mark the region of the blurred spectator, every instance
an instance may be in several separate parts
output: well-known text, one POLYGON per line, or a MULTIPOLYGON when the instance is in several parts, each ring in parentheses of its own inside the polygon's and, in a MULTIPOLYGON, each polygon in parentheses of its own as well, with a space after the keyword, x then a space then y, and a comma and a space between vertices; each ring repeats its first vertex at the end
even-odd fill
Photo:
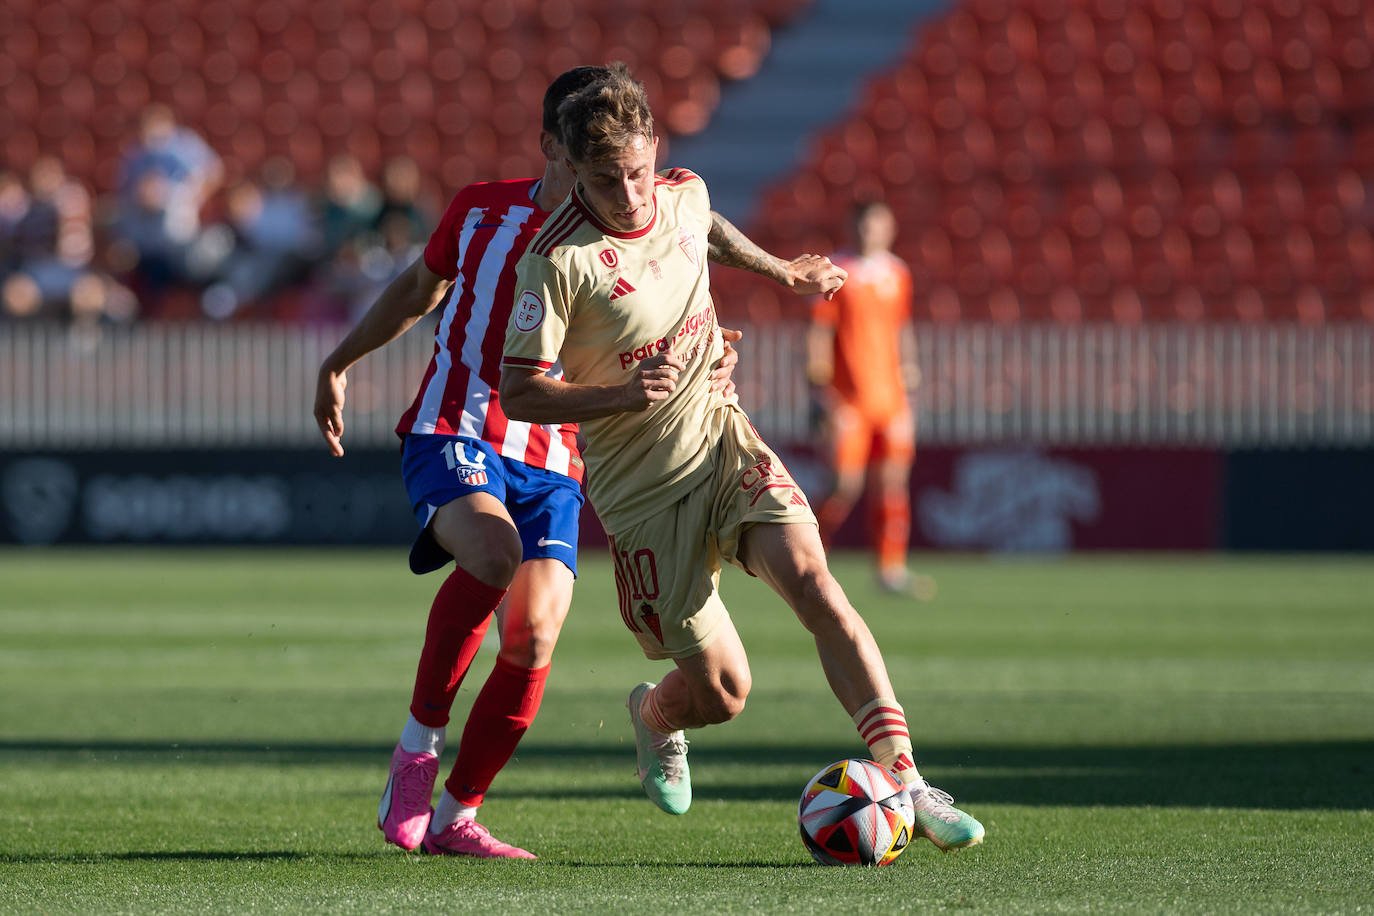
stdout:
POLYGON ((5 317, 70 319, 87 324, 101 319, 128 320, 137 312, 134 296, 93 264, 94 240, 90 197, 86 189, 69 177, 59 159, 43 155, 31 167, 29 188, 25 190, 14 175, 6 179, 0 192, 1 229, 15 240, 6 253, 6 274, 0 287, 0 304, 5 317), (14 215, 18 218, 8 233, 14 215))
POLYGON ((188 259, 193 239, 179 236, 169 230, 167 210, 173 191, 171 183, 160 170, 148 170, 138 177, 129 194, 122 196, 107 227, 110 238, 108 261, 116 271, 130 277, 139 294, 155 302, 170 288, 190 281, 188 259))
POLYGON ((367 178, 358 160, 349 154, 340 154, 332 158, 327 165, 319 211, 323 235, 323 257, 332 257, 348 242, 373 230, 379 220, 383 205, 382 193, 367 178))
MULTIPOLYGON (((389 160, 384 166, 382 180, 382 205, 372 227, 380 233, 403 231, 412 243, 424 243, 428 237, 428 227, 433 225, 432 215, 422 199, 423 187, 421 170, 416 162, 409 157, 401 156, 389 160)), ((384 239, 382 245, 390 247, 384 239)))
POLYGON ((330 260, 321 264, 306 294, 304 315, 313 320, 324 322, 338 322, 350 320, 371 305, 376 291, 374 283, 369 279, 362 266, 363 245, 357 239, 343 244, 330 260))
POLYGON ((178 124, 167 107, 154 104, 143 111, 138 136, 121 159, 116 188, 107 199, 96 200, 56 156, 40 156, 26 177, 0 165, 0 318, 61 321, 92 326, 139 317, 164 320, 250 316, 272 320, 341 322, 369 307, 379 292, 421 253, 433 218, 422 171, 408 155, 388 159, 376 183, 353 155, 342 153, 330 160, 320 188, 297 184, 294 166, 284 156, 266 159, 258 181, 236 179, 225 188, 222 161, 195 132, 178 124), (202 211, 216 215, 202 225, 202 211))
POLYGON ((20 246, 20 227, 30 208, 30 196, 18 174, 4 169, 0 174, 0 280, 1 282, 21 264, 20 246))
POLYGON ((91 196, 85 188, 69 176, 60 160, 56 156, 46 155, 38 158, 30 169, 29 182, 33 204, 32 213, 42 221, 41 229, 45 247, 63 250, 66 259, 78 259, 82 264, 90 262, 93 252, 93 236, 91 230, 91 196))
POLYGON ((422 255, 425 239, 416 240, 411 220, 402 212, 394 212, 382 221, 378 234, 358 237, 344 244, 331 260, 321 265, 307 298, 307 313, 312 319, 334 321, 343 320, 356 321, 373 303, 391 281, 422 255))
POLYGON ((207 288, 202 299, 202 308, 209 317, 222 320, 304 278, 309 267, 320 255, 320 240, 306 195, 295 187, 293 168, 287 160, 275 157, 264 164, 261 187, 249 181, 240 181, 230 189, 226 200, 228 220, 218 231, 231 239, 216 270, 216 281, 207 288))
POLYGON ((193 130, 178 124, 171 110, 164 105, 154 104, 145 108, 141 115, 138 141, 124 155, 120 170, 119 187, 126 200, 137 200, 143 196, 144 179, 151 175, 159 175, 166 183, 163 210, 166 237, 187 245, 199 234, 201 209, 223 182, 223 168, 220 158, 193 130))
POLYGON ((359 262, 360 273, 368 285, 350 305, 350 317, 355 320, 368 308, 386 286, 422 254, 425 242, 416 239, 414 223, 405 212, 393 211, 384 218, 374 242, 363 250, 359 262))

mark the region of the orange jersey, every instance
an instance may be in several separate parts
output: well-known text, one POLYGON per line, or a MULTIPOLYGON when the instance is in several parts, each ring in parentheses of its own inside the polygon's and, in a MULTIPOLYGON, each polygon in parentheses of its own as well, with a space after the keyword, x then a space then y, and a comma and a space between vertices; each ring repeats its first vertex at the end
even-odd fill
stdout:
POLYGON ((832 385, 839 397, 856 407, 868 420, 885 421, 907 409, 901 354, 902 329, 911 319, 912 284, 908 267, 891 252, 864 258, 853 255, 836 255, 835 262, 848 271, 848 279, 832 300, 819 300, 811 313, 815 323, 834 329, 832 385))

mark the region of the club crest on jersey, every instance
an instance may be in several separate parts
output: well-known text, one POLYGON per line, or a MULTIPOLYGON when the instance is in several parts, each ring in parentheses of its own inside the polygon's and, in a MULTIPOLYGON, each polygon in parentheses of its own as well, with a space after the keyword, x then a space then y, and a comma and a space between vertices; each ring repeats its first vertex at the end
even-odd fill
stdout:
POLYGON ((613 301, 636 290, 624 277, 618 277, 610 295, 609 300, 613 301))
POLYGON ((662 280, 662 271, 660 266, 656 259, 649 259, 648 264, 653 275, 656 280, 662 280))
POLYGON ((687 227, 679 226, 678 229, 679 245, 694 267, 700 267, 699 256, 695 236, 687 227))
POLYGON ((541 325, 545 314, 545 307, 539 296, 531 290, 524 290, 517 301, 514 324, 519 331, 527 333, 533 331, 541 325))
POLYGON ((618 265, 618 257, 616 251, 611 248, 607 248, 600 251, 598 256, 600 261, 608 268, 616 268, 618 265))

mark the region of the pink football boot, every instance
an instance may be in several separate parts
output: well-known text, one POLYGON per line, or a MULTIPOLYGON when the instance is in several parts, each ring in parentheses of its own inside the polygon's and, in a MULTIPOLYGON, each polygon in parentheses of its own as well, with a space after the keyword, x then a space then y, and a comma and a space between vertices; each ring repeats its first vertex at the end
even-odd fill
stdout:
POLYGON ((438 757, 432 754, 406 752, 398 743, 393 754, 388 780, 379 805, 378 824, 387 841, 409 851, 418 848, 425 838, 432 813, 431 799, 438 772, 438 757))
POLYGON ((470 818, 461 818, 437 834, 426 833, 423 843, 425 852, 437 855, 455 855, 488 858, 537 859, 535 855, 525 850, 494 838, 487 829, 470 818))

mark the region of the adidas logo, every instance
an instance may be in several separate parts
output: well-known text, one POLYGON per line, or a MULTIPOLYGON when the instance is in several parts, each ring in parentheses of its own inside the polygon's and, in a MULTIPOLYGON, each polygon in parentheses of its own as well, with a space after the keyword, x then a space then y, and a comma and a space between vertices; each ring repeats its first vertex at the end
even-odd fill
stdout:
POLYGON ((613 301, 623 296, 635 291, 635 288, 622 277, 616 279, 617 280, 609 297, 609 300, 613 301))

